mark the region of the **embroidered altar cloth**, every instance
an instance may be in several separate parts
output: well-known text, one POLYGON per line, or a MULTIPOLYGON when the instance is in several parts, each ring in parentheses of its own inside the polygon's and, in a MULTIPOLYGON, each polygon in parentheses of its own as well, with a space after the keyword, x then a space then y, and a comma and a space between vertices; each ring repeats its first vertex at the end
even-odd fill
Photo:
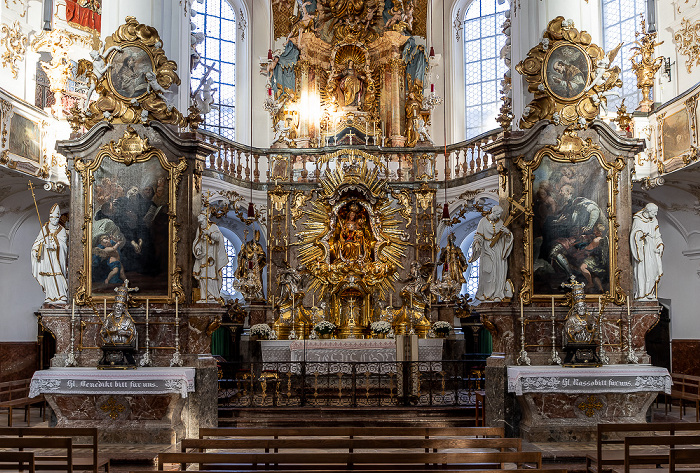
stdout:
POLYGON ((31 381, 29 397, 35 397, 41 394, 178 394, 185 399, 190 392, 195 392, 195 368, 163 367, 146 367, 130 370, 101 370, 86 367, 68 368, 53 367, 47 370, 36 371, 31 381))
POLYGON ((648 365, 630 365, 607 365, 595 368, 566 368, 559 366, 508 366, 508 391, 520 395, 530 392, 549 393, 584 393, 645 392, 662 391, 669 395, 671 391, 671 377, 667 369, 648 365))

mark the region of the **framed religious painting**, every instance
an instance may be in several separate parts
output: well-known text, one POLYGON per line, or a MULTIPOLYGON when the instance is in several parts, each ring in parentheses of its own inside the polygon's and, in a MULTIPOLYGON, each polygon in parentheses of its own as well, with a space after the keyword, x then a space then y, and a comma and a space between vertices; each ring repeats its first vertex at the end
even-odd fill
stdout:
POLYGON ((184 158, 175 163, 169 161, 161 151, 149 146, 146 139, 141 139, 133 128, 128 127, 124 135, 117 143, 113 141, 102 147, 94 159, 88 161, 76 160, 75 166, 83 181, 86 222, 84 229, 84 255, 83 266, 84 280, 80 282, 85 296, 97 300, 115 298, 114 289, 128 279, 130 287, 139 287, 136 298, 149 298, 155 301, 172 301, 179 285, 179 270, 175 265, 177 230, 175 225, 177 188, 181 172, 187 167, 184 158))
POLYGON ((578 154, 564 153, 561 148, 548 146, 539 151, 530 162, 520 158, 517 163, 523 173, 525 206, 532 210, 532 216, 525 230, 525 255, 524 282, 521 295, 526 302, 533 298, 550 300, 552 296, 564 298, 565 290, 561 285, 572 277, 585 285, 585 294, 592 298, 602 297, 624 300, 619 284, 616 258, 618 243, 616 216, 616 204, 619 174, 625 163, 620 159, 612 162, 607 162, 596 146, 581 142, 583 146, 578 154))
POLYGON ((38 123, 22 115, 15 109, 10 117, 9 122, 8 151, 15 156, 40 164, 42 151, 41 134, 40 128, 38 123))
POLYGON ((660 127, 659 134, 659 143, 662 151, 661 172, 670 172, 689 164, 697 151, 697 94, 685 100, 680 109, 668 115, 664 113, 659 114, 658 121, 660 127))
POLYGON ((123 47, 115 52, 111 58, 111 62, 112 66, 109 71, 108 79, 112 90, 121 98, 129 100, 142 98, 148 92, 148 81, 146 75, 148 72, 154 74, 155 69, 153 60, 150 51, 138 45, 132 45, 123 47))
POLYGON ((547 87, 556 98, 562 101, 575 101, 583 95, 587 85, 590 73, 590 59, 581 46, 570 43, 560 43, 551 50, 544 61, 544 80, 547 87))

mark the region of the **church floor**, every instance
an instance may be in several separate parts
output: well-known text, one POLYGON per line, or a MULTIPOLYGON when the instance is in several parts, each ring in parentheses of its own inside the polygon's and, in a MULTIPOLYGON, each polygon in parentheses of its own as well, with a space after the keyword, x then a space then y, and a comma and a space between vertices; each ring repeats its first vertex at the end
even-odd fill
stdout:
MULTIPOLYGON (((180 450, 177 446, 157 444, 142 444, 130 446, 111 444, 100 444, 100 454, 112 458, 110 473, 127 473, 133 470, 157 470, 155 460, 158 453, 163 452, 180 450)), ((585 472, 585 456, 589 453, 594 453, 596 447, 595 442, 561 442, 531 443, 523 442, 523 450, 543 451, 544 468, 563 468, 568 469, 570 473, 585 472)), ((676 405, 671 413, 665 413, 664 406, 661 402, 657 408, 655 403, 652 407, 652 422, 679 422, 679 411, 676 405)), ((14 410, 13 415, 13 426, 19 427, 26 426, 23 410, 14 410)), ((49 422, 41 422, 37 409, 32 410, 32 427, 47 427, 49 422)), ((695 422, 695 409, 688 406, 681 422, 695 422)), ((6 417, 2 416, 2 424, 6 426, 6 417)), ((309 448, 310 454, 315 449, 309 448)))

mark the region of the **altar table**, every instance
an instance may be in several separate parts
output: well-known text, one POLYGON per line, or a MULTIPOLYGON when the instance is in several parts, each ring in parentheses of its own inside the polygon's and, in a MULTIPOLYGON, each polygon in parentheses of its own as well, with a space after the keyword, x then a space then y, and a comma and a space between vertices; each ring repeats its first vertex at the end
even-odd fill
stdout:
POLYGON ((168 394, 177 393, 183 398, 187 397, 189 392, 194 392, 195 368, 146 367, 130 370, 104 370, 86 367, 67 368, 53 367, 35 372, 30 385, 29 397, 35 397, 41 394, 168 394))

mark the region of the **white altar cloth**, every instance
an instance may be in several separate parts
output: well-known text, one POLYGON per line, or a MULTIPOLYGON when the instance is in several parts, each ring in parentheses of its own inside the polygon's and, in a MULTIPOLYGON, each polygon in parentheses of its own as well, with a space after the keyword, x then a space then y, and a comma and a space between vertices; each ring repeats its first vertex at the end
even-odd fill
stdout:
POLYGON ((508 391, 520 396, 527 392, 548 393, 585 393, 638 392, 661 391, 670 394, 672 381, 669 372, 664 368, 647 365, 607 365, 595 368, 567 368, 559 366, 507 366, 508 386, 508 391))
POLYGON ((41 394, 167 394, 176 393, 186 398, 189 392, 195 392, 195 368, 161 367, 146 367, 128 370, 100 370, 86 367, 70 368, 53 367, 47 370, 36 371, 31 379, 29 397, 35 397, 41 394))

